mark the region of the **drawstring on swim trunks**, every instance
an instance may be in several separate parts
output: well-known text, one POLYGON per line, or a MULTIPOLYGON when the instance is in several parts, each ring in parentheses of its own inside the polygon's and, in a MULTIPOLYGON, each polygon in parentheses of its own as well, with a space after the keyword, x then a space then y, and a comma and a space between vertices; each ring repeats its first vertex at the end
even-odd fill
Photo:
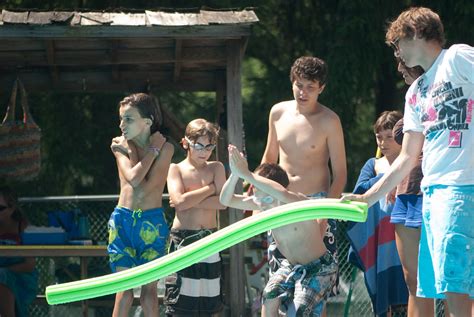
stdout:
POLYGON ((290 273, 285 281, 285 283, 289 281, 291 277, 299 271, 302 271, 301 276, 300 278, 295 281, 295 282, 299 282, 299 281, 303 280, 306 274, 307 273, 305 268, 304 267, 304 266, 297 264, 299 265, 295 265, 293 269, 293 272, 290 273))
POLYGON ((143 211, 141 209, 137 209, 132 212, 133 224, 132 226, 135 226, 136 224, 137 219, 140 218, 141 218, 143 211))

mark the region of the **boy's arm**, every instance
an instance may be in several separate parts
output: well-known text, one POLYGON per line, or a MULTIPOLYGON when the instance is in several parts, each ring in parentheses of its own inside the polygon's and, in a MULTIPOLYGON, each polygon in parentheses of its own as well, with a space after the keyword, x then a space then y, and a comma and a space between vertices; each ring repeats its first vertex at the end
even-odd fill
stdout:
POLYGON ((277 163, 279 154, 279 148, 276 131, 275 126, 275 107, 272 107, 270 112, 268 121, 269 123, 269 127, 266 146, 264 153, 262 157, 261 163, 277 163))
POLYGON ((165 183, 167 177, 171 162, 174 151, 174 146, 170 143, 166 142, 161 148, 160 152, 158 156, 155 160, 150 169, 148 174, 142 182, 143 187, 146 189, 152 189, 157 187, 161 187, 160 185, 165 183))
POLYGON ((346 155, 345 151, 343 131, 339 118, 336 116, 331 127, 330 132, 328 135, 328 142, 329 156, 331 165, 332 175, 332 180, 328 194, 328 198, 340 198, 342 192, 343 192, 347 179, 346 155))
POLYGON ((185 192, 185 189, 181 173, 177 164, 172 164, 169 170, 167 181, 168 190, 170 197, 170 204, 174 207, 176 211, 182 211, 194 207, 203 200, 207 197, 212 196, 215 192, 215 185, 211 184, 207 185, 195 190, 185 192))
POLYGON ((239 177, 233 174, 231 174, 225 183, 220 193, 220 203, 224 205, 224 206, 228 206, 234 208, 244 210, 255 210, 260 207, 252 201, 249 197, 243 195, 239 195, 235 194, 235 188, 239 180, 239 177))
MULTIPOLYGON (((149 149, 143 158, 134 165, 130 156, 130 148, 128 145, 129 142, 122 137, 119 137, 119 147, 116 143, 117 138, 114 139, 111 148, 116 159, 119 170, 127 182, 131 184, 132 187, 137 187, 144 180, 152 165, 159 153, 150 150, 149 149), (124 144, 128 144, 125 149, 124 144)), ((159 132, 155 132, 150 138, 150 145, 156 148, 161 149, 166 140, 159 132)), ((134 154, 131 155, 133 158, 134 154)))
POLYGON ((264 192, 282 202, 287 203, 309 199, 304 195, 291 192, 278 183, 249 171, 247 161, 235 146, 229 145, 229 150, 230 166, 233 174, 237 175, 264 192))
POLYGON ((224 167, 222 163, 218 161, 214 161, 216 162, 212 162, 213 166, 213 171, 214 175, 213 182, 215 186, 215 194, 208 197, 203 200, 199 203, 197 205, 198 208, 207 209, 225 209, 226 207, 220 203, 219 196, 222 189, 226 180, 224 167))
POLYGON ((372 205, 381 199, 401 181, 405 178, 411 170, 416 164, 422 149, 424 140, 424 136, 421 132, 407 131, 404 136, 401 152, 392 164, 389 171, 363 195, 346 195, 342 198, 345 200, 353 200, 365 202, 370 206, 372 205))

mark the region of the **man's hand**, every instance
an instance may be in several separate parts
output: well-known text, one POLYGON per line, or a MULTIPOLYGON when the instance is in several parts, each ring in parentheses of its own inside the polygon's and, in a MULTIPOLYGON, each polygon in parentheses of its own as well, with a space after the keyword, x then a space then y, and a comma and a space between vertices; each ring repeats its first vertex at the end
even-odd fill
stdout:
POLYGON ((228 147, 229 157, 229 162, 230 168, 232 173, 240 177, 241 178, 245 178, 245 176, 249 173, 248 164, 246 158, 238 150, 235 146, 230 144, 228 147))

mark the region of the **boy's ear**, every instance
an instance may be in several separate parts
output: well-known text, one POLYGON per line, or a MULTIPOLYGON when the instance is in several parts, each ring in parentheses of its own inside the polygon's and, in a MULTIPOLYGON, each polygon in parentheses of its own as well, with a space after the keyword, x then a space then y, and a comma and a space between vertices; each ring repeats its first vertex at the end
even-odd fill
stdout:
POLYGON ((320 85, 319 92, 320 95, 324 90, 326 86, 326 84, 322 84, 324 85, 320 85))
POLYGON ((150 118, 145 118, 145 123, 150 126, 154 123, 153 122, 150 118))
POLYGON ((186 150, 188 150, 189 147, 187 141, 183 138, 182 137, 180 144, 181 142, 182 147, 186 150))

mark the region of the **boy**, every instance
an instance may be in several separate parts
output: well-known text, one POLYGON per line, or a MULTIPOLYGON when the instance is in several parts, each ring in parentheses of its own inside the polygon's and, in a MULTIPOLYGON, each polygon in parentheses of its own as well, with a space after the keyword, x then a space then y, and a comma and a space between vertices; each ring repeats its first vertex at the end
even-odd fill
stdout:
POLYGON ((404 138, 401 153, 384 177, 363 195, 349 195, 344 198, 368 202, 371 205, 393 188, 411 171, 423 149, 423 157, 422 168, 424 177, 421 184, 423 195, 423 218, 418 269, 419 276, 417 294, 423 297, 446 297, 450 316, 471 316, 471 304, 469 296, 474 297, 474 197, 474 129, 472 123, 472 114, 474 103, 474 48, 463 44, 452 45, 448 50, 442 48, 445 41, 443 24, 436 13, 427 8, 415 7, 402 12, 396 20, 391 23, 386 34, 386 41, 394 48, 395 54, 409 67, 420 65, 425 72, 410 87, 406 95, 404 122, 404 138))
MULTIPOLYGON (((295 192, 299 192, 314 198, 339 198, 345 185, 347 176, 346 161, 343 132, 340 120, 336 113, 318 101, 320 94, 324 91, 328 71, 326 63, 321 59, 314 57, 304 56, 296 59, 291 68, 290 77, 294 99, 275 104, 270 111, 269 120, 269 129, 266 148, 260 163, 278 163, 288 174, 290 183, 288 189, 295 192), (331 173, 329 167, 329 162, 331 166, 331 173)), ((335 236, 336 232, 336 224, 335 220, 329 220, 326 230, 325 244, 328 249, 337 259, 337 253, 335 236)), ((283 257, 271 241, 269 249, 270 273, 276 271, 283 257)), ((332 294, 337 294, 336 284, 332 294)))
MULTIPOLYGON (((225 172, 222 163, 215 161, 208 161, 216 144, 218 136, 218 127, 203 119, 195 119, 188 124, 182 144, 187 153, 187 157, 178 164, 172 164, 168 176, 168 189, 170 196, 170 205, 175 208, 176 212, 170 235, 170 252, 192 243, 216 231, 217 224, 216 211, 225 208, 219 202, 219 195, 225 180, 225 172)), ((220 312, 223 306, 220 283, 221 271, 220 254, 215 254, 209 258, 171 275, 166 280, 165 302, 167 315, 178 316, 210 316, 220 312)))
MULTIPOLYGON (((120 181, 120 195, 118 203, 108 222, 109 238, 108 252, 110 265, 113 272, 120 271, 146 263, 160 257, 165 254, 165 245, 168 235, 168 226, 165 220, 162 205, 162 195, 168 170, 174 150, 173 146, 159 133, 159 115, 156 105, 150 96, 142 93, 130 95, 122 100, 119 105, 121 137, 113 138, 111 148, 116 159, 120 181)), ((157 282, 153 282, 142 286, 140 300, 145 316, 158 316, 157 282)), ((127 316, 133 300, 133 290, 128 290, 117 294, 112 316, 127 316)))
MULTIPOLYGON (((337 265, 331 253, 328 252, 323 242, 324 231, 321 226, 324 222, 317 220, 311 220, 284 226, 271 231, 279 249, 286 258, 278 269, 270 278, 263 292, 263 301, 262 316, 274 317, 278 315, 279 308, 287 313, 287 316, 321 316, 325 301, 335 281, 337 272, 337 265)), ((308 199, 304 194, 296 194, 285 189, 289 183, 287 173, 276 164, 266 163, 259 166, 253 174, 249 171, 246 159, 239 152, 235 146, 229 144, 229 162, 232 173, 223 188, 220 197, 221 203, 228 206, 245 210, 266 210, 284 203, 288 203, 308 199), (234 194, 235 187, 240 177, 255 187, 253 198, 234 194)))

